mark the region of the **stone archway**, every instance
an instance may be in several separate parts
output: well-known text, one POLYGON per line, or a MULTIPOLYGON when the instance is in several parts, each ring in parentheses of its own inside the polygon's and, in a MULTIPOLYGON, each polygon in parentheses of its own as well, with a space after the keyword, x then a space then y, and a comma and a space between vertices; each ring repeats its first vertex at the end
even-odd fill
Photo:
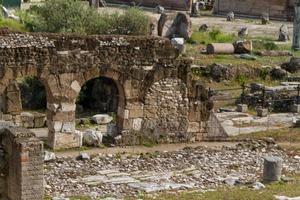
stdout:
POLYGON ((78 96, 76 99, 76 118, 81 118, 77 122, 84 126, 84 119, 90 119, 93 115, 97 115, 110 116, 112 120, 103 124, 98 127, 102 132, 107 133, 111 130, 110 134, 115 135, 121 132, 123 128, 124 118, 124 113, 125 101, 124 90, 122 86, 119 81, 109 77, 110 76, 99 76, 88 80, 82 85, 78 96), (110 126, 106 127, 109 123, 110 126))

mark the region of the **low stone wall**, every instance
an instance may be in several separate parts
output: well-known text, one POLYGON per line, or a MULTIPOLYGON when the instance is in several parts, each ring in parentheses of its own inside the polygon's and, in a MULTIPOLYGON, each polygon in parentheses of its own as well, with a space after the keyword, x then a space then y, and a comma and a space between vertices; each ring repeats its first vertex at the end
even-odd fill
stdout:
POLYGON ((16 200, 43 200, 43 164, 44 160, 43 151, 43 143, 36 138, 33 133, 28 130, 23 128, 12 127, 10 128, 5 128, 0 130, 1 150, 1 155, 0 159, 1 163, 1 184, 0 196, 5 199, 16 200))

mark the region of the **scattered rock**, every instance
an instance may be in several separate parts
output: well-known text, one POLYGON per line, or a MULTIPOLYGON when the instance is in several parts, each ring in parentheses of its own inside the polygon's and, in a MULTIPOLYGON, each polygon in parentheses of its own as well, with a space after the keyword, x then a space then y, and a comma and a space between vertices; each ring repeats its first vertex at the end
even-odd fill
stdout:
POLYGON ((250 41, 244 40, 246 41, 237 41, 233 43, 235 53, 240 54, 244 54, 251 53, 252 49, 252 42, 250 41))
POLYGON ((180 12, 176 14, 172 13, 173 14, 164 14, 166 13, 161 14, 160 18, 158 22, 158 35, 164 37, 171 39, 172 38, 177 37, 186 39, 190 38, 190 37, 192 33, 192 23, 189 16, 184 13, 180 12))
POLYGON ((291 73, 295 73, 299 71, 300 71, 300 58, 296 57, 292 57, 288 63, 285 63, 281 65, 281 69, 282 68, 291 73))
POLYGON ((200 15, 200 2, 194 2, 192 5, 191 16, 194 17, 199 17, 200 15))
POLYGON ((45 151, 44 154, 44 160, 45 162, 54 161, 56 158, 55 153, 47 151, 45 151))
POLYGON ((113 117, 112 117, 107 114, 96 114, 98 115, 94 115, 92 118, 93 121, 97 124, 109 124, 113 119, 113 117))
POLYGON ((239 182, 239 178, 237 177, 227 177, 224 181, 227 185, 232 186, 237 185, 239 182))
POLYGON ((202 24, 199 28, 199 32, 207 32, 209 27, 207 24, 202 24))
POLYGON ((238 37, 243 38, 247 36, 248 36, 249 30, 248 32, 248 27, 242 27, 238 32, 238 37))
POLYGON ((288 74, 288 72, 283 69, 282 69, 278 67, 277 68, 273 68, 270 72, 270 75, 272 79, 276 80, 280 80, 285 78, 288 74))
POLYGON ((159 14, 163 14, 165 12, 165 8, 159 5, 156 7, 156 12, 159 14))
POLYGON ((75 158, 78 160, 90 160, 90 156, 86 153, 81 153, 75 158))
POLYGON ((263 177, 263 181, 266 182, 280 181, 281 177, 281 174, 283 166, 283 162, 282 158, 275 156, 266 156, 264 159, 263 177))
POLYGON ((90 146, 100 146, 102 143, 103 136, 101 132, 93 130, 87 130, 87 132, 86 130, 84 134, 83 132, 83 145, 90 146))
POLYGON ((71 200, 69 198, 61 197, 53 197, 52 200, 71 200))
POLYGON ((286 42, 287 41, 291 38, 289 38, 289 33, 287 25, 283 24, 284 25, 281 25, 279 32, 279 36, 278 41, 286 42))
POLYGON ((300 200, 300 196, 298 197, 292 197, 280 196, 274 195, 274 198, 277 200, 300 200))
POLYGON ((254 182, 252 186, 254 190, 260 190, 265 188, 265 185, 260 182, 255 182, 255 184, 254 182))
POLYGON ((238 55, 235 55, 235 57, 247 60, 254 60, 258 59, 254 56, 249 54, 242 54, 238 55))
POLYGON ((178 53, 183 53, 185 49, 184 42, 184 38, 172 38, 171 41, 171 43, 174 47, 175 48, 180 52, 178 53))
POLYGON ((269 14, 267 13, 263 13, 261 17, 262 24, 264 25, 269 24, 270 20, 269 18, 269 14))
POLYGON ((231 22, 235 20, 235 15, 233 11, 232 11, 228 13, 227 16, 227 21, 230 21, 231 22))

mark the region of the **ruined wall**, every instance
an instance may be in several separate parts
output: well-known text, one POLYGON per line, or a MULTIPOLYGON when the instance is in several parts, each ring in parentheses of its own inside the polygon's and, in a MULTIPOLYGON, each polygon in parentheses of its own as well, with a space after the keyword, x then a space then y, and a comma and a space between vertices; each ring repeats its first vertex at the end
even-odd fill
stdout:
POLYGON ((252 16, 257 17, 261 17, 262 13, 266 13, 265 12, 269 13, 270 17, 272 18, 279 19, 283 19, 287 20, 291 19, 294 11, 292 6, 290 4, 290 0, 263 0, 265 1, 257 0, 242 0, 244 1, 238 0, 216 0, 216 1, 214 5, 214 13, 219 14, 226 14, 231 11, 238 15, 252 16))
POLYGON ((150 7, 154 8, 159 5, 160 5, 167 9, 175 10, 179 10, 190 11, 192 3, 192 0, 155 0, 157 1, 149 0, 106 0, 106 2, 110 3, 125 4, 129 5, 133 2, 135 2, 136 5, 141 6, 150 7))
POLYGON ((2 175, 1 180, 2 189, 0 194, 1 198, 15 200, 39 200, 43 199, 43 180, 44 176, 43 171, 43 164, 44 160, 43 153, 43 143, 36 138, 33 133, 26 129, 22 128, 5 128, 0 130, 1 150, 1 172, 2 175))
MULTIPOLYGON (((118 132, 124 136, 134 133, 141 137, 144 128, 148 128, 152 122, 158 124, 157 132, 164 130, 160 127, 167 126, 166 132, 171 130, 176 138, 181 137, 189 139, 187 135, 191 132, 199 138, 202 133, 201 124, 209 119, 202 113, 207 113, 207 106, 208 98, 196 98, 196 83, 191 80, 190 68, 191 60, 187 59, 178 59, 178 51, 172 47, 169 40, 157 37, 107 36, 86 36, 46 34, 20 34, 5 32, 0 37, 0 94, 5 95, 6 88, 17 78, 27 76, 35 76, 44 84, 47 94, 47 121, 49 132, 49 145, 54 148, 64 148, 78 146, 80 142, 80 136, 75 134, 75 101, 82 87, 87 81, 100 76, 112 79, 117 85, 119 96, 117 118, 118 132), (151 102, 157 103, 157 115, 153 118, 146 113, 151 109, 151 102), (157 91, 152 94, 158 97, 175 98, 163 101, 150 98, 152 89, 157 91), (172 118, 165 126, 166 118, 178 111, 178 119, 172 118), (168 105, 170 100, 172 109, 163 108, 167 103, 168 105), (164 92, 160 93, 161 88, 164 92)), ((203 88, 202 93, 208 93, 203 88)), ((179 138, 173 141, 180 141, 179 138)))

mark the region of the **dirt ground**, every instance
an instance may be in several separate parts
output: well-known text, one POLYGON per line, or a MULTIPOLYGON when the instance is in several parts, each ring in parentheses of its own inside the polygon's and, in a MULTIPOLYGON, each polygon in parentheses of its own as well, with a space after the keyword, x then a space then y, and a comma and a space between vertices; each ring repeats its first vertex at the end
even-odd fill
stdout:
MULTIPOLYGON (((261 20, 257 19, 247 18, 238 18, 233 22, 227 22, 225 16, 221 17, 222 16, 203 16, 199 17, 192 17, 191 20, 193 25, 196 30, 200 25, 205 24, 212 28, 217 28, 227 33, 232 33, 237 34, 238 30, 243 27, 248 27, 250 36, 254 36, 269 37, 278 38, 279 29, 282 24, 286 24, 288 26, 290 37, 291 38, 293 30, 293 23, 284 21, 277 21, 271 20, 271 24, 263 25, 261 24, 261 20)), ((123 6, 118 6, 120 7, 112 6, 114 7, 99 8, 99 12, 108 12, 110 13, 123 11, 121 10, 127 7, 123 6)), ((154 18, 159 19, 160 14, 156 14, 153 9, 144 9, 145 13, 154 18)), ((176 12, 174 11, 167 11, 170 12, 176 12)))

